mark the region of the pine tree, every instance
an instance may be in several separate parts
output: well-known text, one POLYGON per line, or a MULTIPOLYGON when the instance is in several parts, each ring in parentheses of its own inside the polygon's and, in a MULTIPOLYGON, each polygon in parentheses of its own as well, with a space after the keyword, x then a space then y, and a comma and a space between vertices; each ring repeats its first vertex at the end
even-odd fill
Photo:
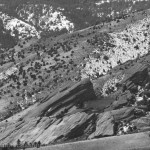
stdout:
POLYGON ((17 146, 20 147, 21 146, 21 142, 18 138, 17 142, 17 146))

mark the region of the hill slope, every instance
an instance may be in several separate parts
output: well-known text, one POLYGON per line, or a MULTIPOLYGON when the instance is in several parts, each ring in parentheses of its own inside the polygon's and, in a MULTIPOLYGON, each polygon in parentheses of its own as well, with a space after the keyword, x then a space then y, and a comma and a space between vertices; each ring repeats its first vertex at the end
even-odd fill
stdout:
POLYGON ((1 108, 0 137, 0 144, 5 144, 9 143, 13 145, 17 145, 17 140, 20 139, 21 143, 27 142, 32 144, 39 141, 44 145, 47 144, 97 138, 101 137, 126 134, 130 133, 141 132, 149 130, 150 108, 149 91, 150 87, 149 76, 149 46, 150 10, 146 10, 128 15, 110 22, 97 25, 78 31, 68 34, 43 39, 31 38, 19 42, 17 46, 6 51, 1 51, 1 62, 0 87, 1 97, 0 104, 1 108))
POLYGON ((3 33, 5 38, 12 39, 14 42, 8 44, 3 38, 0 39, 1 47, 13 47, 20 39, 31 36, 46 37, 58 35, 64 33, 68 33, 86 28, 91 26, 105 21, 109 22, 111 20, 124 14, 129 14, 133 11, 145 10, 149 8, 149 1, 145 0, 141 0, 137 1, 133 0, 112 0, 114 1, 96 0, 92 1, 88 0, 61 0, 63 1, 57 0, 49 0, 51 1, 43 0, 44 1, 36 0, 17 0, 13 1, 7 0, 0 0, 0 10, 1 15, 0 20, 4 23, 1 23, 6 31, 7 34, 3 33))

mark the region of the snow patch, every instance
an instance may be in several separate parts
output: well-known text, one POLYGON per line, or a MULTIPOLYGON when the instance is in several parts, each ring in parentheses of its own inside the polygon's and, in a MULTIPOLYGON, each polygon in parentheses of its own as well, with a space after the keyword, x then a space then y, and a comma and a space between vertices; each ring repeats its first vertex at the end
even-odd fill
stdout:
POLYGON ((70 33, 71 32, 74 30, 74 24, 68 20, 67 20, 66 16, 63 15, 64 8, 58 7, 55 11, 54 8, 52 6, 44 4, 39 4, 33 5, 35 4, 30 4, 26 5, 24 4, 16 9, 17 13, 21 19, 22 17, 23 19, 31 24, 35 25, 39 27, 43 30, 48 31, 52 30, 55 31, 59 31, 63 29, 67 29, 70 33))
POLYGON ((38 32, 36 31, 35 27, 32 26, 16 18, 8 16, 7 14, 0 12, 0 18, 3 22, 4 26, 5 29, 10 31, 11 36, 15 36, 14 37, 16 36, 16 33, 19 39, 23 39, 29 37, 35 37, 40 38, 40 36, 38 32))

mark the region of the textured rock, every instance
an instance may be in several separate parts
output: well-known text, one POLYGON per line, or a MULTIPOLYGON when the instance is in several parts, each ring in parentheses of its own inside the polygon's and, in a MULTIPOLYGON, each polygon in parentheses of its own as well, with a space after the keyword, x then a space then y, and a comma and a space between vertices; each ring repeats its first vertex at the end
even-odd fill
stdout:
POLYGON ((138 85, 143 85, 143 84, 145 80, 148 76, 148 69, 144 67, 139 71, 137 72, 129 79, 135 84, 138 85))
POLYGON ((36 139, 37 142, 40 141, 44 144, 47 144, 55 141, 59 139, 69 139, 77 136, 82 135, 82 130, 84 130, 84 128, 82 128, 84 124, 88 125, 88 122, 92 119, 93 115, 89 115, 83 112, 84 113, 79 113, 81 112, 68 116, 64 117, 62 121, 57 124, 54 124, 52 125, 40 135, 40 137, 36 139))
POLYGON ((96 124, 96 128, 95 132, 90 135, 89 138, 90 139, 106 136, 110 136, 114 135, 114 121, 129 120, 134 118, 134 108, 127 107, 123 107, 125 108, 115 110, 102 113, 98 115, 97 123, 96 124))
POLYGON ((110 136, 114 134, 114 129, 113 131, 114 126, 113 121, 114 120, 112 114, 111 116, 111 112, 107 112, 105 113, 99 114, 98 119, 96 125, 96 131, 89 136, 89 139, 97 138, 99 137, 106 136, 110 136))
POLYGON ((39 122, 39 118, 34 118, 29 121, 15 123, 17 124, 12 124, 6 127, 0 134, 0 141, 3 143, 10 143, 14 145, 16 145, 18 139, 20 139, 21 143, 28 142, 28 143, 32 142, 36 142, 40 141, 43 144, 47 144, 55 142, 59 140, 64 141, 62 140, 68 139, 72 139, 76 137, 81 136, 86 128, 90 123, 90 122, 94 117, 94 115, 92 114, 90 115, 84 112, 78 112, 69 116, 65 116, 64 118, 60 119, 51 119, 47 117, 43 117, 39 122))
POLYGON ((129 120, 134 118, 134 108, 132 107, 123 107, 123 108, 111 111, 111 115, 112 114, 115 121, 125 120, 129 120))
POLYGON ((84 80, 80 82, 65 90, 62 90, 55 95, 53 96, 47 97, 47 100, 44 100, 45 102, 35 106, 32 110, 30 108, 27 113, 23 113, 23 114, 18 121, 17 119, 16 122, 13 122, 13 119, 8 119, 8 122, 0 123, 0 130, 1 128, 0 137, 0 143, 10 143, 14 145, 16 145, 18 138, 22 143, 27 142, 36 142, 41 141, 42 144, 47 144, 55 142, 59 140, 63 140, 73 138, 80 136, 84 134, 84 130, 93 122, 89 122, 94 119, 94 114, 88 114, 82 111, 78 110, 75 106, 79 103, 81 103, 86 100, 91 100, 96 97, 95 96, 92 84, 89 79, 84 79, 84 80), (64 114, 58 117, 57 116, 57 115, 62 114, 62 110, 64 114), (65 115, 67 109, 68 113, 65 115))
POLYGON ((124 81, 126 85, 128 90, 132 89, 135 85, 142 85, 146 82, 144 81, 147 80, 148 76, 148 71, 147 66, 148 65, 144 64, 138 62, 133 65, 133 66, 126 70, 126 75, 124 81))
POLYGON ((128 104, 129 102, 132 98, 132 93, 131 95, 130 91, 127 91, 121 94, 119 94, 118 99, 112 103, 111 107, 110 105, 111 109, 117 109, 122 107, 128 104))
POLYGON ((66 90, 59 93, 58 93, 49 99, 44 103, 38 106, 33 112, 28 112, 30 113, 26 116, 29 117, 33 117, 46 115, 49 116, 53 114, 63 107, 68 107, 66 106, 72 104, 74 105, 78 103, 82 103, 83 101, 95 99, 96 96, 95 95, 93 88, 93 86, 89 79, 84 79, 84 80, 76 84, 70 88, 66 90))
POLYGON ((133 120, 132 123, 134 123, 136 126, 138 130, 143 131, 147 130, 150 131, 150 115, 146 115, 146 116, 133 120))

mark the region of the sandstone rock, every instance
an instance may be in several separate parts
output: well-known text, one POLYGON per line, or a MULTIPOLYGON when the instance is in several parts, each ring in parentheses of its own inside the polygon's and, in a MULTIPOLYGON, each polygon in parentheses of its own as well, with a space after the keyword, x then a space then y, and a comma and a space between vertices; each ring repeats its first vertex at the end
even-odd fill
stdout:
POLYGON ((129 120, 134 118, 134 108, 130 107, 124 107, 124 108, 116 110, 105 112, 101 114, 99 114, 96 125, 96 131, 89 136, 89 140, 90 139, 106 136, 110 136, 114 135, 114 122, 116 121, 125 120, 129 120))
POLYGON ((114 100, 110 106, 103 111, 109 111, 121 108, 124 106, 128 105, 129 104, 133 104, 134 102, 134 95, 132 94, 131 93, 129 90, 125 91, 124 93, 120 93, 116 94, 117 99, 116 97, 117 100, 114 100))
POLYGON ((112 136, 114 133, 114 128, 113 119, 114 121, 112 114, 111 116, 111 112, 104 112, 106 113, 99 114, 98 119, 96 125, 96 131, 89 136, 89 139, 98 138, 98 137, 107 136, 112 136))
POLYGON ((40 105, 33 111, 29 112, 29 115, 28 113, 27 118, 32 117, 41 116, 45 115, 49 116, 53 114, 59 110, 60 109, 67 106, 67 105, 74 104, 74 105, 78 103, 82 103, 83 101, 95 99, 96 96, 95 95, 93 88, 93 86, 89 79, 84 79, 84 80, 76 84, 70 88, 64 91, 58 93, 52 97, 44 103, 40 105))
MULTIPOLYGON (((76 113, 69 116, 65 116, 63 119, 59 119, 52 124, 49 121, 48 123, 48 119, 40 123, 33 128, 29 130, 28 130, 29 128, 26 129, 26 132, 23 132, 23 129, 22 131, 17 137, 23 142, 27 141, 28 142, 36 142, 40 141, 43 144, 47 144, 55 142, 58 140, 62 140, 67 139, 74 138, 74 137, 82 135, 83 132, 85 128, 93 117, 93 115, 89 115, 83 112, 82 113, 78 112, 80 113, 76 113)), ((14 141, 11 141, 11 143, 16 144, 16 140, 14 138, 14 141)), ((30 129, 32 127, 31 125, 30 129)))
POLYGON ((128 83, 130 81, 132 82, 129 84, 134 83, 136 85, 142 85, 143 81, 145 80, 148 75, 148 73, 147 66, 145 64, 139 63, 138 62, 136 63, 131 67, 125 71, 126 75, 124 81, 127 81, 128 79, 128 83))
POLYGON ((120 108, 124 106, 133 101, 133 95, 129 92, 131 91, 126 90, 128 91, 126 91, 118 96, 117 102, 116 100, 112 105, 113 108, 116 109, 120 108))
POLYGON ((85 101, 84 103, 84 107, 86 108, 90 108, 94 110, 99 110, 101 112, 105 111, 103 110, 109 107, 115 100, 115 98, 113 97, 103 97, 105 98, 101 98, 96 100, 85 101))
POLYGON ((94 114, 89 114, 85 113, 83 109, 79 111, 75 105, 86 100, 91 100, 95 98, 95 95, 92 84, 89 79, 84 79, 84 80, 67 89, 68 90, 60 90, 56 95, 48 97, 46 98, 50 98, 48 100, 44 100, 45 102, 40 103, 34 107, 35 108, 31 110, 29 109, 28 113, 22 113, 25 114, 20 117, 23 118, 15 121, 17 122, 12 122, 10 121, 0 125, 1 130, 0 135, 0 143, 10 143, 14 145, 16 145, 18 138, 22 143, 27 142, 35 142, 41 141, 42 144, 46 144, 55 142, 59 140, 61 140, 73 138, 80 136, 84 134, 84 130, 89 126, 91 122, 90 121, 94 118, 94 114), (61 116, 57 119, 57 115, 61 114, 62 112, 67 113, 65 116, 61 116), (67 108, 68 114, 66 111, 67 108))
POLYGON ((123 108, 111 111, 111 113, 115 121, 126 120, 128 120, 126 121, 130 120, 134 118, 134 108, 132 107, 125 107, 123 108))
POLYGON ((147 68, 145 68, 141 69, 138 73, 137 71, 131 78, 131 81, 135 84, 139 85, 143 85, 143 83, 147 77, 148 76, 148 72, 147 68))
POLYGON ((146 116, 133 120, 132 123, 134 123, 138 130, 141 131, 149 130, 150 132, 150 115, 146 115, 146 116))

